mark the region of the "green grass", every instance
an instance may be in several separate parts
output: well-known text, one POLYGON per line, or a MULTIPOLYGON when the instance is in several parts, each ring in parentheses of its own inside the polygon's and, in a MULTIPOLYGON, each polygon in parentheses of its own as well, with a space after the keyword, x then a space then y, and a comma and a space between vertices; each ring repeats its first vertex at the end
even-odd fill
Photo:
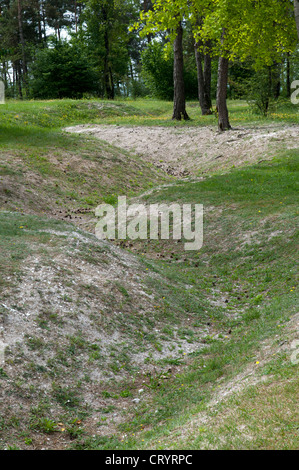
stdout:
MULTIPOLYGON (((298 237, 296 213, 298 205, 298 151, 290 151, 265 164, 236 170, 226 175, 214 176, 200 183, 181 183, 145 198, 147 202, 201 202, 205 205, 223 209, 220 216, 216 211, 206 217, 204 248, 198 253, 183 253, 177 244, 171 244, 171 251, 176 252, 177 258, 158 262, 152 258, 152 251, 145 245, 139 248, 147 257, 146 266, 154 268, 167 282, 151 280, 148 286, 166 299, 173 312, 180 312, 194 327, 181 329, 182 336, 192 338, 197 326, 209 324, 210 332, 205 339, 206 346, 189 354, 183 351, 172 363, 173 369, 164 381, 166 364, 147 358, 153 364, 162 366, 162 372, 149 377, 146 387, 151 390, 150 399, 142 401, 130 418, 120 426, 120 432, 128 436, 112 446, 96 438, 83 440, 75 448, 122 449, 196 449, 200 448, 233 449, 296 449, 298 445, 298 414, 296 410, 298 391, 298 365, 291 363, 291 349, 281 350, 280 344, 286 342, 289 349, 294 333, 290 328, 292 317, 297 311, 296 274, 298 237), (252 386, 221 401, 216 407, 208 406, 212 397, 244 371, 247 376, 266 381, 263 385, 252 386), (193 428, 191 424, 200 420, 201 415, 208 416, 207 423, 193 428), (219 301, 223 295, 227 301, 226 306, 213 306, 209 301, 219 301), (251 240, 242 237, 249 231, 255 234, 251 240), (186 291, 185 285, 192 286, 186 291)), ((169 248, 157 241, 161 253, 169 248)), ((172 331, 165 328, 165 335, 172 331)), ((242 385, 242 378, 235 385, 242 385)))
MULTIPOLYGON (((16 131, 16 127, 19 127, 19 139, 36 133, 36 129, 59 129, 71 125, 88 123, 101 124, 136 125, 187 126, 217 126, 217 121, 215 115, 209 116, 202 116, 197 102, 187 102, 187 110, 191 120, 186 122, 180 122, 172 121, 173 103, 149 99, 147 100, 142 99, 132 100, 128 99, 113 102, 100 100, 59 100, 22 102, 18 101, 9 101, 1 107, 0 129, 5 130, 3 138, 10 139, 12 130, 16 131)), ((278 102, 267 118, 254 113, 251 107, 244 101, 233 100, 228 102, 231 122, 233 126, 251 124, 298 123, 299 116, 297 107, 286 101, 278 102)))
MULTIPOLYGON (((298 328, 291 322, 297 312, 298 298, 296 291, 298 231, 298 150, 281 151, 270 161, 208 176, 202 181, 172 181, 172 185, 138 199, 145 203, 203 203, 205 210, 203 248, 198 252, 185 252, 182 243, 167 241, 137 242, 127 247, 141 261, 140 286, 150 300, 148 305, 141 304, 140 294, 129 289, 125 275, 109 284, 110 291, 104 293, 104 281, 95 285, 92 277, 111 265, 111 255, 96 244, 92 236, 75 228, 64 215, 91 209, 101 200, 114 204, 119 193, 133 196, 167 181, 164 176, 128 153, 91 138, 63 134, 62 126, 88 122, 134 125, 216 125, 215 117, 200 118, 196 102, 189 104, 193 122, 176 124, 171 121, 172 104, 143 100, 108 103, 66 100, 61 102, 9 102, 1 108, 0 135, 1 164, 0 175, 5 181, 0 201, 0 316, 9 319, 8 301, 17 299, 27 261, 37 259, 36 276, 44 269, 55 270, 55 286, 61 286, 55 297, 60 299, 60 311, 47 301, 48 291, 42 289, 42 278, 36 285, 42 310, 35 314, 32 328, 8 355, 10 368, 0 368, 0 380, 7 397, 6 407, 0 418, 0 448, 33 448, 48 439, 49 445, 74 449, 298 449, 298 365, 291 362, 291 341, 298 338, 298 328), (107 345, 89 336, 86 320, 93 332, 104 332, 109 338, 116 330, 126 338, 107 345), (74 280, 74 268, 85 265, 93 273, 78 286, 74 280), (145 363, 138 368, 131 360, 131 353, 141 354, 145 363), (75 230, 83 237, 90 237, 90 243, 80 243, 70 236, 75 230), (251 385, 224 397, 224 391, 246 384, 246 377, 251 385), (169 355, 156 356, 166 343, 169 347, 169 355), (96 403, 84 402, 85 393, 96 398, 96 403), (178 348, 175 355, 171 347, 175 337, 178 348), (152 369, 151 375, 143 372, 147 366, 152 369), (112 421, 115 412, 121 423, 112 421), (97 371, 102 379, 93 379, 97 371), (88 313, 80 324, 84 311, 88 313), (132 404, 133 397, 141 401, 132 404)), ((281 110, 266 119, 254 116, 243 102, 230 102, 231 118, 234 125, 256 125, 299 122, 296 108, 281 110)), ((26 312, 27 306, 16 300, 12 314, 26 312)))
MULTIPOLYGON (((59 129, 54 129, 42 123, 37 124, 34 120, 35 106, 39 111, 39 106, 33 104, 32 117, 34 124, 14 123, 3 122, 6 115, 4 110, 0 124, 0 175, 5 177, 5 184, 0 192, 0 209, 5 210, 16 210, 29 212, 67 215, 70 211, 76 219, 88 216, 88 210, 93 209, 101 202, 115 199, 119 194, 132 195, 141 192, 169 179, 157 169, 133 155, 112 146, 107 143, 91 138, 64 133, 59 129), (126 167, 126 175, 123 174, 123 167, 126 167)), ((25 111, 29 113, 31 109, 28 103, 14 105, 29 109, 25 111)), ((6 105, 10 110, 10 104, 6 105)))

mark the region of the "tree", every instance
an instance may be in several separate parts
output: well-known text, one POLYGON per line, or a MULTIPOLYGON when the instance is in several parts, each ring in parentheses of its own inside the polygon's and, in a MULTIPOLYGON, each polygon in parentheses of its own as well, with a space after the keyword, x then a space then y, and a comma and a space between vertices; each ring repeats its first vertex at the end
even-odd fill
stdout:
POLYGON ((174 91, 173 84, 173 54, 166 56, 164 50, 164 44, 159 41, 152 40, 147 46, 141 54, 142 74, 145 84, 152 96, 164 100, 173 100, 174 91))
POLYGON ((220 131, 223 131, 231 129, 229 118, 229 114, 227 106, 227 86, 228 82, 229 60, 227 57, 221 55, 219 59, 218 70, 217 98, 216 101, 216 109, 218 116, 218 127, 220 131))
POLYGON ((2 0, 1 3, 0 30, 2 63, 7 61, 7 67, 3 67, 8 69, 10 64, 12 68, 12 78, 14 91, 18 94, 19 98, 23 98, 23 90, 22 90, 24 75, 24 70, 22 70, 22 66, 26 60, 25 61, 24 39, 23 42, 23 55, 20 46, 20 28, 23 34, 23 26, 20 5, 17 1, 2 0), (23 58, 23 64, 22 61, 22 56, 23 58))
POLYGON ((74 44, 64 41, 57 41, 49 48, 44 48, 37 53, 34 64, 31 69, 31 93, 34 98, 49 99, 78 98, 82 98, 85 93, 95 93, 97 86, 96 74, 85 53, 78 44, 74 44))
POLYGON ((66 14, 70 7, 70 0, 45 0, 44 2, 45 16, 49 27, 54 29, 58 40, 62 39, 61 38, 61 31, 65 28, 71 26, 72 22, 71 18, 66 14))
POLYGON ((194 44, 197 70, 198 86, 198 96, 201 109, 203 115, 213 114, 212 113, 211 84, 211 57, 209 49, 209 42, 204 44, 199 40, 194 44))
POLYGON ((185 11, 189 9, 185 0, 178 0, 174 2, 170 0, 156 0, 153 4, 151 9, 142 11, 140 15, 140 21, 134 24, 134 28, 137 29, 141 28, 140 32, 141 36, 146 37, 150 34, 154 34, 164 32, 169 43, 173 46, 174 68, 173 76, 174 82, 174 96, 173 119, 179 120, 184 119, 188 121, 189 117, 186 111, 186 104, 184 80, 184 67, 183 44, 183 22, 185 18, 185 11))
POLYGON ((201 13, 203 20, 197 28, 196 35, 204 41, 209 40, 213 41, 215 53, 219 53, 217 104, 219 130, 229 130, 230 126, 226 102, 228 73, 229 62, 237 58, 242 62, 250 58, 254 63, 256 69, 271 65, 281 58, 281 53, 291 52, 295 47, 295 31, 292 10, 292 3, 288 0, 265 0, 261 1, 247 0, 228 0, 224 1, 214 0, 207 2, 203 0, 194 0, 197 11, 201 13))
POLYGON ((17 12, 18 22, 19 32, 20 42, 22 53, 22 63, 23 67, 24 81, 26 80, 26 76, 28 71, 27 68, 27 62, 25 48, 25 40, 23 30, 23 6, 21 0, 17 0, 17 12))
POLYGON ((176 30, 176 36, 174 40, 174 95, 173 120, 180 120, 182 119, 187 120, 189 119, 186 109, 185 89, 184 80, 184 69, 183 46, 183 27, 180 21, 176 30))
POLYGON ((295 17, 296 24, 298 37, 299 40, 299 0, 294 0, 295 17))
MULTIPOLYGON (((212 63, 211 52, 211 42, 210 40, 203 42, 200 37, 194 40, 194 44, 196 65, 197 72, 198 88, 198 96, 201 109, 203 115, 212 114, 211 83, 211 75, 212 71, 211 67, 212 63)), ((198 20, 195 20, 195 31, 202 22, 203 18, 199 17, 198 20)))
POLYGON ((129 45, 133 35, 128 30, 129 25, 135 20, 138 12, 137 7, 137 0, 88 0, 83 15, 84 20, 78 33, 83 44, 88 46, 89 52, 99 73, 101 83, 100 94, 106 98, 113 99, 115 95, 116 84, 122 79, 127 76, 130 66, 129 45))

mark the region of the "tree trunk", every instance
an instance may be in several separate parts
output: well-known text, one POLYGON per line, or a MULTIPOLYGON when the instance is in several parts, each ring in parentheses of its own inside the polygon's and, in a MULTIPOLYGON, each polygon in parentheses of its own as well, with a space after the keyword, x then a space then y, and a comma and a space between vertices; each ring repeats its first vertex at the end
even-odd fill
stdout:
POLYGON ((279 98, 281 89, 281 65, 277 63, 274 63, 270 69, 271 81, 271 95, 276 101, 279 98))
MULTIPOLYGON (((21 47, 22 53, 22 57, 23 81, 26 85, 27 68, 27 64, 25 48, 25 41, 24 37, 23 28, 22 9, 21 0, 18 0, 18 20, 19 32, 21 47)), ((21 84, 21 77, 19 77, 19 80, 21 84)))
POLYGON ((38 39, 40 44, 42 44, 43 40, 42 24, 42 20, 41 7, 40 0, 36 0, 35 7, 36 15, 37 19, 38 35, 38 39))
POLYGON ((290 68, 290 54, 288 51, 286 61, 286 84, 287 98, 290 98, 291 96, 291 85, 290 68))
POLYGON ((75 0, 74 5, 74 9, 75 25, 75 31, 77 34, 78 30, 78 12, 77 7, 78 9, 77 0, 75 0))
POLYGON ((105 56, 104 57, 104 86, 105 98, 113 100, 114 98, 114 89, 113 76, 111 68, 109 63, 110 53, 109 29, 108 13, 106 5, 104 5, 102 10, 103 14, 103 21, 105 26, 104 37, 105 56))
POLYGON ((294 0, 295 16, 296 23, 298 36, 298 41, 299 39, 299 0, 294 0))
POLYGON ((114 99, 115 97, 114 82, 113 74, 111 66, 109 66, 109 99, 115 100, 114 99))
POLYGON ((209 54, 204 54, 204 70, 202 64, 202 54, 199 49, 200 45, 199 42, 195 44, 195 54, 197 69, 198 87, 198 91, 199 101, 202 113, 202 115, 207 115, 212 113, 211 90, 211 58, 209 54))
POLYGON ((228 79, 229 63, 229 59, 224 57, 220 56, 219 60, 218 69, 217 99, 218 126, 220 131, 225 131, 231 129, 229 119, 229 115, 227 105, 227 91, 228 79))
POLYGON ((22 86, 21 75, 22 77, 20 61, 17 61, 16 66, 16 70, 15 68, 16 74, 16 84, 18 88, 19 99, 23 100, 23 93, 22 86))
POLYGON ((177 29, 177 34, 174 43, 174 98, 173 119, 176 120, 182 120, 180 119, 188 120, 189 117, 186 111, 185 89, 184 82, 184 72, 183 49, 183 30, 181 22, 177 29))
POLYGON ((47 45, 47 34, 46 19, 46 15, 43 3, 42 2, 41 9, 41 17, 43 25, 44 42, 45 45, 47 45))
POLYGON ((3 70, 3 74, 2 76, 5 88, 7 88, 8 84, 8 82, 7 75, 8 77, 7 70, 8 70, 7 65, 5 59, 2 63, 3 70))
POLYGON ((112 71, 110 66, 109 65, 110 48, 109 41, 108 31, 106 28, 105 35, 105 47, 104 68, 104 80, 105 94, 105 98, 113 100, 114 98, 114 87, 112 71))
POLYGON ((212 106, 211 89, 212 69, 212 61, 210 53, 206 53, 204 56, 204 73, 205 93, 205 102, 208 109, 210 110, 210 115, 212 112, 212 106))

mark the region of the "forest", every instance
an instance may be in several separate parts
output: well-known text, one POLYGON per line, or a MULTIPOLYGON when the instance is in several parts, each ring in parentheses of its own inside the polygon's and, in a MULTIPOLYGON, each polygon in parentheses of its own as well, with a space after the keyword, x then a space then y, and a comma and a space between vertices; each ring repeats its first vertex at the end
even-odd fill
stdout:
POLYGON ((179 120, 188 118, 185 107, 185 100, 198 99, 203 115, 213 112, 212 101, 217 100, 216 106, 219 117, 219 129, 228 129, 230 125, 225 100, 228 98, 249 100, 261 114, 267 115, 271 105, 279 100, 290 99, 292 91, 291 86, 298 76, 298 54, 295 10, 298 1, 280 0, 222 2, 194 0, 161 1, 119 0, 88 1, 76 0, 1 0, 0 5, 0 76, 5 84, 7 98, 27 99, 51 99, 99 97, 113 100, 118 97, 149 97, 174 101, 173 118, 179 120))

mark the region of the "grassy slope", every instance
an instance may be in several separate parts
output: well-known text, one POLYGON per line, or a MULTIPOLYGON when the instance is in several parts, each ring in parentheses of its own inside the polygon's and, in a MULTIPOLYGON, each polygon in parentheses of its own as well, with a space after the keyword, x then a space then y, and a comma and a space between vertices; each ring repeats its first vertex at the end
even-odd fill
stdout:
POLYGON ((0 135, 1 160, 0 165, 0 176, 5 177, 4 186, 0 194, 0 207, 5 210, 23 210, 34 214, 45 213, 64 218, 72 216, 77 222, 85 223, 84 216, 92 208, 103 200, 109 201, 119 194, 132 195, 163 181, 164 177, 154 168, 131 155, 105 143, 84 137, 68 135, 60 131, 60 126, 76 122, 86 122, 101 118, 101 113, 89 103, 63 102, 37 103, 7 104, 1 108, 0 135))
MULTIPOLYGON (((167 403, 172 419, 152 442, 150 435, 150 445, 175 448, 294 448, 298 447, 298 411, 295 404, 298 393, 298 367, 290 362, 290 343, 298 337, 298 318, 291 320, 297 312, 296 286, 298 233, 296 229, 298 200, 298 150, 269 163, 235 171, 225 176, 216 176, 196 184, 184 184, 152 194, 151 202, 179 201, 192 203, 197 200, 207 208, 205 219, 205 243, 200 253, 187 256, 180 250, 174 249, 176 262, 161 265, 162 274, 192 285, 191 291, 210 300, 211 304, 206 307, 203 315, 213 328, 210 337, 210 347, 201 351, 190 361, 189 368, 175 380, 176 386, 166 386, 156 397, 155 408, 167 403), (225 384, 228 378, 240 377, 230 385, 242 389, 242 381, 246 386, 246 377, 255 381, 266 379, 266 385, 256 385, 222 403, 222 397, 227 391, 225 384), (180 405, 183 411, 182 416, 173 419, 180 405), (213 397, 218 403, 212 408, 208 399, 213 397)), ((193 305, 186 315, 195 310, 193 305)))
MULTIPOLYGON (((113 286, 98 288, 98 283, 84 280, 72 270, 73 262, 84 263, 89 271, 94 265, 104 272, 110 257, 92 238, 85 244, 74 240, 75 228, 64 220, 70 220, 83 229, 91 227, 90 212, 100 200, 113 200, 115 194, 136 194, 166 181, 166 177, 127 153, 85 137, 64 135, 58 128, 78 122, 99 122, 137 124, 165 124, 172 105, 152 102, 118 103, 113 107, 100 103, 49 102, 45 103, 6 104, 1 129, 1 220, 1 319, 23 317, 30 306, 30 297, 22 302, 20 296, 26 287, 26 274, 36 272, 29 285, 37 310, 34 316, 34 329, 9 351, 9 363, 1 369, 2 397, 7 403, 0 425, 2 448, 39 448, 45 446, 63 448, 244 448, 298 448, 298 407, 294 398, 298 395, 298 366, 290 361, 292 341, 297 338, 295 283, 296 269, 296 220, 298 169, 298 152, 281 153, 272 162, 218 176, 196 183, 178 183, 166 190, 153 192, 144 202, 178 201, 203 203, 205 207, 205 245, 199 253, 185 253, 180 244, 159 242, 129 246, 141 261, 132 270, 139 273, 142 289, 152 296, 153 302, 135 293, 135 283, 127 285, 120 270, 113 280, 113 286), (55 270, 56 282, 62 289, 51 294, 42 281, 43 268, 55 270), (103 333, 110 334, 116 329, 123 332, 125 339, 102 350, 103 333), (152 370, 151 375, 141 376, 142 365, 136 366, 130 355, 132 351, 143 358, 144 365, 152 370), (114 378, 108 387, 105 377, 98 381, 92 375, 103 369, 114 378), (96 314, 99 303, 109 309, 100 322, 96 314), (89 321, 97 335, 90 337, 81 326, 89 321), (95 403, 87 401, 90 394, 102 397, 95 403), (117 310, 125 312, 125 319, 112 314, 117 310), (237 392, 226 397, 229 387, 237 392), (48 386, 44 391, 39 385, 41 381, 48 386), (104 182, 103 177, 108 171, 110 177, 104 182), (174 343, 179 347, 170 355, 174 343), (132 398, 142 399, 133 405, 132 398), (53 305, 58 296, 62 302, 53 305)), ((252 117, 240 102, 231 109, 236 123, 252 123, 252 117)), ((290 121, 297 118, 282 113, 274 119, 290 121)), ((76 235, 86 237, 85 231, 76 235)))

